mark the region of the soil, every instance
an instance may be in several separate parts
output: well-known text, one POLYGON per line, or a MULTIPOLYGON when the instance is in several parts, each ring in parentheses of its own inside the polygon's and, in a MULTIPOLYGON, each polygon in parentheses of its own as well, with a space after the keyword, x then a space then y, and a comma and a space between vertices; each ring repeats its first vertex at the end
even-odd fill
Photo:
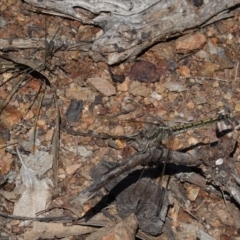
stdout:
MULTIPOLYGON (((53 179, 52 195, 46 207, 50 215, 81 217, 95 205, 107 194, 106 190, 101 190, 96 197, 81 206, 69 204, 71 200, 93 182, 89 170, 103 159, 119 163, 137 151, 124 139, 93 138, 90 134, 130 135, 142 128, 146 121, 157 123, 170 127, 194 121, 216 117, 219 111, 225 109, 238 118, 240 107, 239 69, 240 29, 240 11, 236 8, 233 18, 222 20, 177 39, 155 45, 140 55, 138 59, 111 66, 103 62, 93 62, 87 53, 72 49, 66 39, 75 43, 95 37, 100 30, 98 27, 83 25, 79 22, 55 16, 41 14, 27 10, 29 6, 21 1, 2 0, 0 4, 0 39, 6 39, 10 42, 14 39, 19 39, 23 42, 27 39, 34 39, 44 44, 42 49, 29 47, 10 49, 0 52, 0 63, 1 69, 0 82, 1 118, 0 133, 1 155, 0 160, 1 186, 5 194, 0 195, 1 213, 9 216, 14 213, 14 206, 19 199, 21 194, 12 197, 8 194, 16 192, 16 188, 22 184, 20 170, 22 165, 16 152, 16 146, 24 156, 39 151, 48 152, 52 148, 57 116, 55 95, 56 96, 61 118, 61 125, 75 131, 86 133, 86 137, 72 134, 60 130, 58 166, 45 172, 40 179, 53 179), (54 183, 54 174, 57 170, 56 181, 54 183)), ((192 239, 191 237, 203 239, 240 239, 239 204, 229 196, 224 200, 222 196, 213 194, 192 184, 175 180, 187 200, 187 208, 173 196, 168 211, 168 219, 177 239, 192 239), (197 229, 207 236, 206 238, 197 236, 197 229)), ((193 149, 203 144, 215 143, 220 139, 216 134, 216 125, 212 124, 184 131, 169 141, 165 140, 164 144, 174 150, 193 149)), ((0 217, 1 231, 0 239, 56 239, 43 234, 46 229, 39 233, 33 232, 31 223, 25 226, 22 219, 11 219, 5 216, 0 217)), ((80 233, 74 230, 73 225, 69 227, 69 234, 57 233, 56 236, 67 239, 83 239, 90 236, 95 229, 80 233)), ((237 144, 232 155, 236 162, 236 171, 240 174, 238 159, 239 148, 237 144)), ((165 232, 159 236, 147 239, 171 239, 165 232)), ((109 211, 114 216, 118 215, 113 201, 109 211)), ((110 225, 114 225, 114 220, 110 225)))

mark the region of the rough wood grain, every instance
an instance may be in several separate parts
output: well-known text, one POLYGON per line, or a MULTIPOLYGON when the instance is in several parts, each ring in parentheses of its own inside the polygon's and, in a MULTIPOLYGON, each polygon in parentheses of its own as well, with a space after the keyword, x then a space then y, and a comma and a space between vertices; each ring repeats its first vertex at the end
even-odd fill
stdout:
POLYGON ((231 0, 227 1, 223 0, 212 1, 174 0, 139 0, 131 1, 123 0, 119 1, 109 0, 64 0, 60 1, 54 0, 25 0, 25 2, 39 9, 43 12, 68 17, 82 22, 86 24, 93 24, 101 27, 104 34, 95 40, 89 50, 89 55, 96 61, 104 60, 109 64, 114 64, 124 60, 134 58, 145 49, 157 42, 165 41, 170 38, 181 35, 187 30, 202 26, 216 20, 228 17, 231 15, 230 9, 240 6, 240 0, 231 0))

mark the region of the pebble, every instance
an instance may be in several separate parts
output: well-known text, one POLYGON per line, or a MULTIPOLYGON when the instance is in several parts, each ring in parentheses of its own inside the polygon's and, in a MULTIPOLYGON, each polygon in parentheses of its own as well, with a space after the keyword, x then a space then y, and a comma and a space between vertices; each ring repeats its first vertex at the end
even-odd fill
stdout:
POLYGON ((172 82, 168 81, 170 82, 165 82, 165 87, 171 92, 179 92, 186 91, 186 88, 182 85, 179 83, 175 81, 170 81, 172 82))
POLYGON ((165 59, 160 59, 158 63, 157 64, 156 69, 160 77, 161 76, 165 76, 169 70, 169 62, 165 59))
POLYGON ((20 220, 15 219, 17 220, 12 220, 9 222, 10 226, 14 226, 19 224, 20 222, 20 220))
POLYGON ((198 73, 199 76, 212 76, 215 71, 219 69, 219 66, 217 64, 210 62, 204 62, 202 66, 199 68, 198 73))
POLYGON ((94 77, 96 78, 89 78, 87 79, 87 83, 93 87, 93 88, 101 93, 105 96, 111 96, 116 94, 116 92, 115 88, 110 82, 105 79, 98 77, 94 77))
POLYGON ((212 85, 213 87, 218 88, 219 86, 219 82, 218 81, 214 81, 212 85))
POLYGON ((46 141, 51 141, 53 134, 54 129, 53 131, 53 129, 49 129, 49 131, 48 129, 45 135, 44 138, 46 141))
POLYGON ((195 106, 193 102, 191 101, 187 103, 187 107, 191 109, 193 109, 195 106))
POLYGON ((2 112, 1 116, 1 120, 4 126, 5 126, 9 129, 12 129, 13 126, 15 126, 15 124, 21 121, 22 116, 20 111, 16 108, 12 106, 8 105, 9 106, 6 106, 2 112))
POLYGON ((92 151, 88 151, 84 146, 78 146, 77 148, 75 147, 69 147, 68 150, 76 154, 79 153, 80 156, 85 157, 91 157, 93 153, 92 151))
POLYGON ((206 60, 204 61, 209 61, 209 55, 206 51, 202 50, 198 51, 195 55, 197 57, 206 60))
POLYGON ((190 71, 190 69, 186 66, 180 66, 179 69, 179 74, 185 77, 190 77, 191 76, 190 71))
POLYGON ((131 69, 129 76, 130 79, 136 81, 142 82, 151 83, 159 81, 160 76, 159 75, 155 67, 151 62, 147 61, 143 60, 145 61, 139 61, 134 64, 131 69))
POLYGON ((176 47, 176 51, 179 53, 186 54, 193 51, 200 49, 204 46, 207 41, 206 37, 202 34, 200 32, 196 32, 198 33, 186 35, 177 39, 175 43, 176 47))
POLYGON ((159 101, 163 98, 162 95, 161 95, 158 93, 154 91, 154 92, 151 93, 151 97, 159 101))
POLYGON ((46 127, 46 121, 44 119, 40 119, 37 121, 37 125, 38 127, 46 130, 47 125, 46 127))
POLYGON ((203 104, 207 102, 206 98, 204 97, 206 96, 199 96, 193 99, 193 100, 195 104, 196 105, 203 104))
MULTIPOLYGON (((10 136, 11 136, 10 132, 8 128, 2 124, 0 124, 0 134, 1 138, 5 141, 9 141, 10 140, 10 136)), ((5 151, 5 149, 3 148, 4 153, 5 151)))
POLYGON ((73 173, 83 165, 79 164, 72 164, 74 165, 67 166, 66 169, 67 174, 70 175, 75 174, 73 173))
POLYGON ((196 186, 191 185, 186 189, 187 191, 187 195, 189 199, 189 200, 194 201, 195 201, 198 196, 200 189, 200 188, 196 186))
POLYGON ((128 76, 123 83, 117 85, 117 90, 123 92, 127 92, 129 89, 130 84, 130 80, 128 76))
POLYGON ((220 101, 218 103, 217 101, 217 106, 222 108, 224 105, 224 103, 220 101))
POLYGON ((95 94, 89 89, 88 88, 84 88, 76 86, 73 88, 71 88, 67 89, 65 94, 67 98, 71 99, 80 100, 91 102, 94 102, 95 98, 95 94))
POLYGON ((137 96, 141 96, 146 97, 150 94, 151 90, 150 91, 149 87, 147 87, 136 81, 135 81, 130 85, 130 89, 129 91, 132 95, 137 96))
POLYGON ((236 104, 234 110, 238 112, 240 111, 240 104, 236 104))
POLYGON ((7 26, 7 21, 2 17, 0 17, 0 28, 5 28, 6 24, 7 26))

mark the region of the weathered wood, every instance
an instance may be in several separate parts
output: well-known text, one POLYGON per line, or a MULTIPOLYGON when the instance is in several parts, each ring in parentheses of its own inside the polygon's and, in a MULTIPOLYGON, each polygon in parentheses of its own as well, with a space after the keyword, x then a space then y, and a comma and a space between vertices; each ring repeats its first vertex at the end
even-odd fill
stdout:
POLYGON ((45 41, 46 40, 50 43, 51 39, 54 43, 55 48, 59 48, 61 50, 78 50, 76 49, 86 52, 87 50, 88 52, 91 47, 93 42, 75 42, 68 40, 64 41, 61 39, 55 39, 53 40, 50 38, 45 39, 45 38, 40 39, 28 38, 10 38, 6 39, 0 39, 0 50, 4 52, 19 49, 31 49, 29 48, 38 49, 45 49, 46 46, 45 41))
POLYGON ((54 0, 24 0, 29 4, 35 7, 43 9, 42 11, 57 15, 63 16, 78 20, 85 24, 93 24, 103 28, 103 35, 95 39, 88 54, 96 61, 104 60, 109 64, 113 64, 128 59, 134 58, 145 49, 157 42, 164 41, 172 37, 182 35, 184 31, 205 25, 209 22, 228 17, 230 13, 226 12, 231 8, 239 6, 240 0, 223 0, 213 1, 179 0, 137 0, 133 1, 123 0, 119 1, 111 0, 64 0, 60 1, 54 0))

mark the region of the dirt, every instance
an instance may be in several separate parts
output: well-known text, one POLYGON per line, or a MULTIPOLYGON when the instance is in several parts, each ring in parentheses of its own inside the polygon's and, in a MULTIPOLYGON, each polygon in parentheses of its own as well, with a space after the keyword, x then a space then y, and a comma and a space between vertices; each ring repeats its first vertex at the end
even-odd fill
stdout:
MULTIPOLYGON (((28 10, 28 5, 20 1, 2 0, 0 4, 0 39, 8 39, 9 44, 13 39, 19 39, 23 42, 29 39, 35 39, 43 44, 43 48, 36 47, 10 48, 0 52, 1 73, 0 78, 1 121, 0 134, 1 156, 0 160, 1 188, 8 193, 14 192, 21 183, 21 163, 16 155, 16 145, 22 154, 29 154, 35 151, 50 151, 56 124, 57 113, 54 98, 56 94, 60 111, 62 125, 81 132, 117 135, 132 134, 143 126, 145 118, 171 127, 191 121, 215 117, 220 110, 226 109, 238 118, 240 107, 239 71, 240 25, 240 11, 236 8, 233 18, 225 19, 191 33, 187 36, 155 45, 133 61, 128 61, 110 67, 104 62, 93 62, 87 53, 73 49, 67 40, 75 43, 81 40, 89 40, 100 31, 98 27, 83 25, 79 22, 59 17, 40 14, 28 10), (72 100, 76 101, 70 112, 69 107, 72 100), (30 62, 37 68, 33 72, 30 62), (36 136, 35 142, 31 140, 36 136), (51 39, 55 44, 50 44, 51 39), (82 103, 82 108, 77 104, 82 103), (33 135, 36 128, 37 134, 33 135)), ((46 208, 51 209, 59 208, 60 215, 76 217, 82 216, 101 200, 101 194, 106 195, 105 189, 98 196, 88 201, 83 207, 69 205, 71 200, 92 183, 90 169, 103 159, 112 160, 119 163, 137 151, 122 139, 99 139, 89 136, 76 136, 60 130, 60 143, 57 174, 57 184, 52 189, 52 197, 46 208)), ((221 195, 216 195, 191 184, 178 181, 178 185, 188 200, 188 206, 183 206, 174 197, 168 211, 168 215, 171 220, 171 227, 177 234, 177 239, 189 239, 192 233, 195 237, 198 228, 213 239, 239 239, 239 204, 229 196, 224 201, 221 195)), ((191 129, 175 136, 171 143, 171 150, 194 149, 200 144, 208 144, 220 140, 216 133, 216 125, 211 125, 191 129)), ((31 228, 22 225, 22 220, 11 220, 5 216, 0 218, 1 230, 0 239, 25 239, 31 228)), ((0 201, 2 214, 12 215, 15 203, 19 200, 19 194, 14 198, 1 194, 0 201)), ((69 235, 55 234, 61 238, 80 239, 80 235, 69 227, 69 235)), ((50 170, 40 177, 53 179, 54 171, 50 170)), ((238 160, 239 146, 234 148, 234 160, 238 160)), ((240 173, 239 164, 236 162, 236 171, 240 173)), ((162 239, 163 235, 148 239, 162 239)), ((47 238, 42 232, 38 237, 47 238)), ((116 210, 111 210, 113 215, 117 215, 116 210)), ((92 230, 82 233, 90 235, 92 230)), ((38 239, 35 234, 33 239, 38 239)))

